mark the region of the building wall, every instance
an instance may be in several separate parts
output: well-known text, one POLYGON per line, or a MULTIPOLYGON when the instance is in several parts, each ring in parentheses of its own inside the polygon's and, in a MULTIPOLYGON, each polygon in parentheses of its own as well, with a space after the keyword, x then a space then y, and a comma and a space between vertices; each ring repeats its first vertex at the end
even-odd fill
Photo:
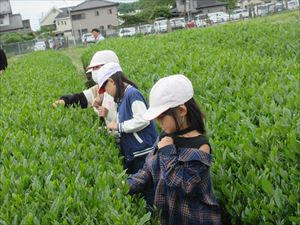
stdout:
POLYGON ((0 15, 0 26, 8 26, 10 24, 9 15, 10 14, 2 15, 4 14, 0 15))
POLYGON ((0 15, 5 14, 11 14, 12 12, 10 4, 10 1, 8 0, 1 0, 0 3, 0 15))
POLYGON ((23 23, 22 18, 20 14, 14 14, 9 16, 9 25, 5 26, 0 26, 0 32, 7 32, 13 30, 19 30, 23 29, 23 23))
POLYGON ((94 28, 97 28, 101 30, 106 30, 111 28, 111 26, 118 26, 117 10, 117 6, 113 6, 109 7, 101 8, 97 8, 90 10, 86 10, 73 12, 71 11, 73 34, 78 38, 84 33, 89 32, 94 28), (80 14, 81 14, 81 19, 78 19, 78 18, 80 14))
POLYGON ((205 14, 209 13, 218 12, 227 12, 226 7, 224 6, 219 6, 215 7, 205 8, 201 10, 201 13, 205 14))
POLYGON ((58 9, 54 8, 41 20, 40 25, 41 26, 46 26, 50 25, 55 24, 54 21, 56 16, 60 13, 58 9))
POLYGON ((195 11, 198 9, 196 9, 198 5, 196 4, 198 4, 197 0, 186 0, 186 4, 184 4, 184 0, 176 0, 176 6, 179 13, 181 13, 185 11, 186 8, 186 11, 195 11))
POLYGON ((72 25, 70 17, 65 17, 67 18, 59 18, 59 19, 57 18, 55 22, 56 24, 56 32, 61 32, 68 31, 72 30, 72 25))

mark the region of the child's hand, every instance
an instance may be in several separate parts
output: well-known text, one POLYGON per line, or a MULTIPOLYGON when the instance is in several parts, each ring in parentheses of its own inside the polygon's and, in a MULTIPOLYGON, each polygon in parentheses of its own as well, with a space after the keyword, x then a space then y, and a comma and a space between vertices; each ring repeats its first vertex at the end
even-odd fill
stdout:
POLYGON ((56 108, 60 105, 65 105, 65 101, 61 99, 60 100, 56 100, 54 103, 53 101, 52 105, 55 109, 56 108))
POLYGON ((118 128, 117 123, 113 122, 110 122, 107 126, 108 129, 111 130, 117 130, 118 128))
POLYGON ((100 117, 104 117, 105 118, 106 117, 108 113, 108 109, 104 108, 106 107, 100 106, 98 108, 98 114, 100 117))
POLYGON ((161 141, 158 142, 158 148, 160 149, 168 145, 170 145, 174 144, 173 138, 167 136, 163 138, 162 137, 161 141))
POLYGON ((96 108, 100 107, 102 102, 101 102, 99 98, 95 98, 92 104, 92 106, 96 108))

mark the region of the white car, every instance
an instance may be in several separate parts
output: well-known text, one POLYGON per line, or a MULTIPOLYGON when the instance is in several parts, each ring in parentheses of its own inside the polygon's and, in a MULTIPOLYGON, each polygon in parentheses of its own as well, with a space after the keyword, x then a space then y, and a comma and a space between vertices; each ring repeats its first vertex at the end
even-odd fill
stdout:
POLYGON ((283 3, 279 3, 281 2, 275 4, 275 12, 280 12, 284 10, 284 6, 283 3))
POLYGON ((154 31, 153 25, 149 24, 145 24, 147 25, 143 25, 139 26, 139 31, 141 34, 145 34, 144 35, 153 33, 154 31))
POLYGON ((198 27, 206 27, 208 25, 208 21, 209 19, 207 15, 205 14, 199 14, 195 16, 195 20, 197 28, 198 27))
POLYGON ((212 13, 209 13, 207 14, 210 20, 214 23, 219 23, 229 21, 229 14, 228 14, 224 12, 216 12, 212 13))
POLYGON ((130 37, 136 34, 136 28, 134 27, 129 27, 125 28, 121 28, 119 31, 119 37, 130 37))
POLYGON ((39 41, 35 43, 34 48, 33 46, 34 51, 45 50, 46 50, 46 45, 44 41, 39 41))
POLYGON ((172 18, 174 19, 170 19, 170 23, 171 27, 173 30, 176 29, 184 29, 186 27, 186 23, 184 18, 172 18))
POLYGON ((95 39, 93 35, 90 33, 86 33, 84 34, 83 34, 81 39, 82 41, 82 43, 95 43, 95 39))
POLYGON ((289 10, 293 10, 299 8, 299 1, 297 0, 292 0, 287 2, 287 7, 289 10))
POLYGON ((244 18, 248 18, 249 16, 249 11, 246 9, 236 9, 238 10, 234 10, 230 16, 231 21, 232 20, 236 20, 244 18))
POLYGON ((155 21, 154 24, 154 30, 156 33, 167 32, 168 30, 168 21, 167 19, 163 19, 161 20, 155 21))

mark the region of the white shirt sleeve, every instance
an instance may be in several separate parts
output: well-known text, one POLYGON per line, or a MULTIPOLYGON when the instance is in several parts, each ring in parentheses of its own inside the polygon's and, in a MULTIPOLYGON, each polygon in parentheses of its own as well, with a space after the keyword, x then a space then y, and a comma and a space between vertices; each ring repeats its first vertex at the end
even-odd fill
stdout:
POLYGON ((93 103, 94 100, 97 96, 98 85, 94 85, 94 86, 88 89, 83 91, 83 95, 84 94, 86 98, 88 103, 88 107, 91 107, 93 103))
POLYGON ((119 124, 119 132, 130 133, 134 133, 139 131, 143 129, 149 125, 150 123, 150 121, 143 119, 143 116, 147 110, 146 105, 141 101, 134 101, 131 106, 133 114, 133 118, 129 120, 122 122, 124 123, 119 124))

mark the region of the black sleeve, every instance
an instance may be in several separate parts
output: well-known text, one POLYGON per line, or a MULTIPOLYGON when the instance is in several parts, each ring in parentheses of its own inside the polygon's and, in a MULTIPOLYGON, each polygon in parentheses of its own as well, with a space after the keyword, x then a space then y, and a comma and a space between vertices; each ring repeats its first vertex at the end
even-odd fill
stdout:
POLYGON ((88 104, 87 100, 82 91, 81 93, 79 93, 68 95, 61 96, 61 98, 60 99, 65 101, 65 106, 67 107, 72 106, 74 107, 80 105, 82 109, 83 108, 87 108, 88 104))
POLYGON ((5 68, 8 66, 6 54, 3 52, 4 64, 5 68))
POLYGON ((0 69, 5 69, 7 66, 7 59, 5 54, 3 50, 1 48, 0 51, 0 62, 1 60, 0 65, 0 69))

